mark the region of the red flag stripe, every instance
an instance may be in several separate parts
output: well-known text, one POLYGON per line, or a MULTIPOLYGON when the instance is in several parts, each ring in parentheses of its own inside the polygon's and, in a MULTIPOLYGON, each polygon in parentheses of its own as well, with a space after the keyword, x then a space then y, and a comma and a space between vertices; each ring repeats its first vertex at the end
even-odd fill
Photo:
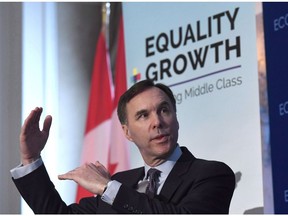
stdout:
POLYGON ((113 108, 116 109, 120 98, 123 93, 127 90, 126 71, 126 66, 125 49, 124 36, 124 32, 123 17, 121 16, 119 23, 118 42, 118 46, 116 59, 115 72, 115 93, 114 104, 113 108))
POLYGON ((123 20, 122 15, 119 22, 118 39, 118 45, 116 58, 115 73, 115 91, 114 106, 114 110, 112 116, 111 142, 109 156, 109 164, 108 168, 111 174, 128 169, 130 164, 129 158, 128 144, 126 139, 123 133, 122 128, 117 116, 117 106, 121 95, 125 92, 127 88, 126 73, 125 50, 124 41, 123 20))
POLYGON ((107 119, 111 118, 112 108, 112 99, 111 86, 110 88, 111 82, 111 74, 104 74, 111 70, 110 69, 109 64, 108 66, 109 61, 107 57, 107 50, 104 35, 102 31, 99 36, 94 63, 93 70, 93 74, 90 91, 90 96, 88 108, 88 113, 87 117, 86 124, 85 134, 99 124, 107 119), (98 111, 101 110, 101 112, 98 111))

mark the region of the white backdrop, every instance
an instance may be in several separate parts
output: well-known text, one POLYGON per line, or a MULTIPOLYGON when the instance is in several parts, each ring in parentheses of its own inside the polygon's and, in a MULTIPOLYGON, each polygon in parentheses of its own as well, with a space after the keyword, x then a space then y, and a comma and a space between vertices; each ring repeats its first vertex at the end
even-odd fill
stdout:
MULTIPOLYGON (((196 157, 222 161, 228 164, 234 171, 238 182, 231 204, 230 213, 243 213, 250 210, 263 207, 263 195, 261 145, 258 82, 256 38, 255 3, 138 3, 128 2, 123 5, 128 88, 135 82, 133 78, 144 79, 149 78, 171 86, 177 101, 178 117, 180 124, 179 144, 187 146, 196 157)), ((142 165, 137 149, 131 145, 132 151, 132 167, 142 165)))

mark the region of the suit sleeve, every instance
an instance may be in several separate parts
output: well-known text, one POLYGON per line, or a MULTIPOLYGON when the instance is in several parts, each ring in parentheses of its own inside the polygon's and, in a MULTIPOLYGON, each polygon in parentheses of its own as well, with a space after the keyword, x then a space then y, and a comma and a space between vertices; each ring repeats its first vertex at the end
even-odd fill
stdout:
POLYGON ((88 198, 78 205, 79 204, 73 204, 69 206, 62 200, 53 183, 51 182, 45 167, 43 163, 39 168, 27 175, 21 178, 17 179, 12 178, 17 188, 24 199, 29 206, 35 214, 45 213, 46 214, 59 214, 88 213, 96 213, 96 198, 88 198))
POLYGON ((191 167, 188 173, 182 176, 179 176, 179 179, 172 179, 168 177, 162 190, 167 190, 173 182, 182 181, 170 197, 165 197, 161 191, 159 196, 151 200, 145 195, 132 190, 124 185, 121 186, 117 196, 116 197, 113 204, 113 208, 122 213, 145 213, 150 214, 154 213, 167 214, 174 213, 181 214, 179 213, 190 214, 194 213, 197 214, 225 214, 229 213, 230 202, 235 188, 235 175, 229 167, 223 163, 217 162, 210 162, 201 160, 197 160, 191 167))

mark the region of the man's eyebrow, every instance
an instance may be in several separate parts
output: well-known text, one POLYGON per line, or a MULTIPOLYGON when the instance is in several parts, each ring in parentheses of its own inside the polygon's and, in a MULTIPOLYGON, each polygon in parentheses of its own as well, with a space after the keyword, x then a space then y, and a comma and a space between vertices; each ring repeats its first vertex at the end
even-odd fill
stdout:
POLYGON ((167 101, 162 101, 159 105, 159 107, 164 106, 170 106, 170 103, 167 101))
MULTIPOLYGON (((145 114, 149 111, 146 109, 142 109, 138 111, 137 111, 134 116, 137 118, 139 116, 143 114, 145 114)), ((160 108, 164 106, 170 106, 170 103, 169 102, 164 100, 165 101, 163 101, 156 107, 160 108)))
POLYGON ((143 110, 140 110, 135 113, 135 117, 139 116, 148 112, 147 111, 146 109, 141 109, 143 110))

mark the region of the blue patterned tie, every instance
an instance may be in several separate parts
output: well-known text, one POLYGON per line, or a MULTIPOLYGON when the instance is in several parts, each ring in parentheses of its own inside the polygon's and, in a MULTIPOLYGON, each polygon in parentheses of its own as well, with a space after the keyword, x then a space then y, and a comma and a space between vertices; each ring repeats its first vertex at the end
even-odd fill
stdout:
POLYGON ((148 171, 147 176, 149 180, 149 182, 146 189, 146 194, 151 198, 153 198, 157 193, 157 184, 159 181, 159 177, 161 172, 158 170, 154 168, 150 168, 148 171))

